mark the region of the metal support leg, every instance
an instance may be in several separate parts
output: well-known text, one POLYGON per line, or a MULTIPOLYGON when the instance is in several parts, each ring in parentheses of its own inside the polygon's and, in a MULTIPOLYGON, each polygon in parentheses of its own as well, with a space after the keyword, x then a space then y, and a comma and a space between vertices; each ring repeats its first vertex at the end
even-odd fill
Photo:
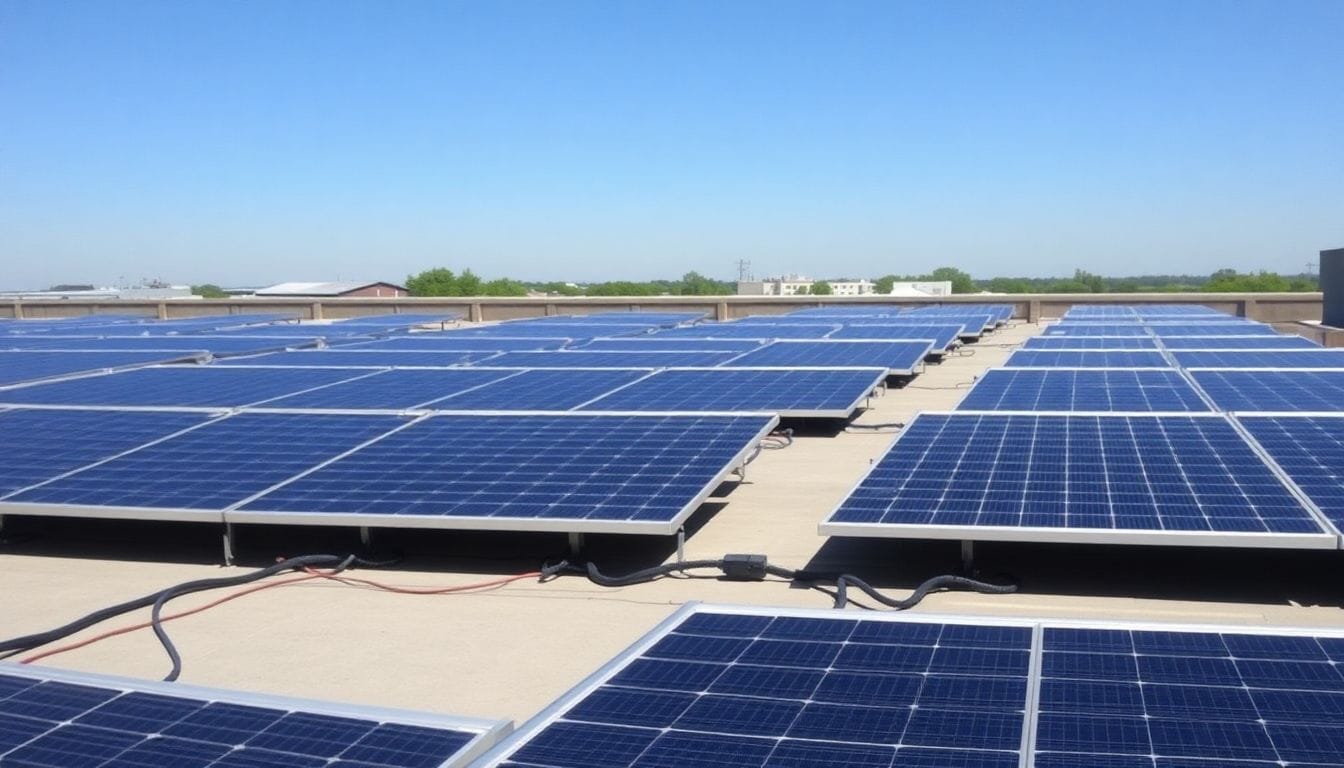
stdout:
POLYGON ((359 535, 362 548, 366 551, 371 550, 371 531, 369 527, 365 526, 361 526, 359 529, 359 535))
POLYGON ((568 541, 571 554, 576 555, 581 554, 585 541, 585 537, 583 533, 573 532, 568 533, 568 541))
POLYGON ((223 548, 224 564, 231 567, 234 563, 234 551, 232 543, 233 523, 224 523, 223 530, 223 548))
POLYGON ((971 540, 963 540, 961 543, 961 567, 964 574, 970 574, 974 572, 974 542, 971 540))
POLYGON ((4 543, 4 537, 3 535, 5 518, 4 515, 0 514, 0 543, 4 543))
POLYGON ((683 526, 678 528, 676 539, 676 558, 678 563, 684 562, 685 528, 683 526))

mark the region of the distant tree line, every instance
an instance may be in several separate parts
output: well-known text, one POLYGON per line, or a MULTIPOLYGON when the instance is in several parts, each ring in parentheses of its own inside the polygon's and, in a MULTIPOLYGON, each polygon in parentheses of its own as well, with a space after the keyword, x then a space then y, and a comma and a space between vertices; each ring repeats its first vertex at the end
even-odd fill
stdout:
POLYGON ((507 278, 484 281, 467 268, 458 275, 446 268, 435 268, 407 277, 406 287, 412 296, 525 296, 531 291, 551 295, 574 296, 645 296, 668 295, 730 295, 736 292, 736 283, 711 279, 694 271, 686 273, 680 280, 659 280, 642 282, 624 281, 597 282, 584 285, 560 282, 525 282, 507 278))

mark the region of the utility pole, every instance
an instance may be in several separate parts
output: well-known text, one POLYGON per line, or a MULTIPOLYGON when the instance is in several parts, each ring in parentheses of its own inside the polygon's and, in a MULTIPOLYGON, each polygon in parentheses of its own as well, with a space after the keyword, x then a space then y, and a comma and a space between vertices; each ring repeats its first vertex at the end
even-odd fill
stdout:
POLYGON ((753 278, 750 271, 751 265, 751 261, 744 259, 739 259, 737 263, 738 267, 738 278, 739 282, 744 282, 751 281, 753 278))

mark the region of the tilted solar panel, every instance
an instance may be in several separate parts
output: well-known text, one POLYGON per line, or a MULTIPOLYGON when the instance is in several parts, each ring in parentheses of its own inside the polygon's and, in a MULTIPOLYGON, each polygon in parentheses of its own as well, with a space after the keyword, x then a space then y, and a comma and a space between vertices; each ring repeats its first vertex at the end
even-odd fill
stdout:
POLYGON ((781 340, 723 363, 723 367, 781 367, 786 368, 885 367, 892 375, 909 375, 926 358, 932 347, 932 340, 870 341, 841 340, 807 341, 781 340))
POLYGON ((560 349, 571 342, 566 338, 463 337, 459 334, 447 333, 418 333, 409 335, 389 337, 375 340, 367 340, 342 344, 334 349, 356 351, 445 351, 468 352, 496 352, 526 350, 551 350, 560 349))
POLYGON ((515 375, 433 403, 432 407, 439 410, 482 411, 519 410, 554 411, 570 410, 647 376, 653 372, 649 369, 574 369, 555 368, 518 371, 511 369, 479 369, 488 371, 505 370, 515 375))
POLYGON ((1134 369, 1007 369, 990 370, 973 386, 956 410, 1060 411, 1124 411, 1135 412, 1166 411, 1173 412, 1210 410, 1194 387, 1174 370, 1134 369))
POLYGON ((15 404, 52 405, 88 405, 134 407, 237 407, 260 402, 368 375, 368 371, 334 368, 248 368, 193 365, 141 368, 107 374, 32 385, 0 391, 0 402, 15 404))
POLYGON ((944 352, 954 345, 964 331, 964 326, 958 323, 942 324, 895 324, 849 323, 829 336, 830 339, 932 339, 934 352, 944 352))
POLYGON ((188 428, 204 423, 208 417, 198 413, 168 412, 44 409, 16 409, 0 411, 0 435, 4 436, 3 458, 0 462, 0 497, 23 488, 166 437, 188 428))
POLYGON ((20 351, 0 351, 0 386, 19 384, 72 375, 195 359, 199 355, 192 352, 135 351, 79 351, 71 352, 40 350, 24 350, 20 351))
POLYGON ((1022 349, 1013 353, 1005 363, 1005 367, 1078 367, 1101 368, 1167 368, 1171 365, 1158 351, 1095 350, 1074 351, 1022 349))
POLYGON ((1337 416, 1247 416, 1238 417, 1239 421, 1270 456, 1306 494, 1338 530, 1344 531, 1344 419, 1337 416))
MULTIPOLYGON (((288 396, 266 401, 263 407, 270 408, 369 409, 406 409, 430 407, 437 401, 515 375, 517 371, 460 368, 456 369, 388 369, 366 376, 288 396)), ((262 375, 276 369, 258 369, 262 375)), ((324 370, 308 368, 296 370, 324 370)))
POLYGON ((497 353, 490 351, 461 352, 457 351, 384 351, 372 349, 365 351, 350 347, 341 347, 319 350, 304 350, 274 353, 263 355, 233 358, 218 361, 216 365, 295 367, 452 367, 492 359, 497 353))
POLYGON ((1178 364, 1186 368, 1337 368, 1344 369, 1344 350, 1324 349, 1313 349, 1260 351, 1250 350, 1196 351, 1181 351, 1172 353, 1178 364))
POLYGON ((1147 337, 1151 335, 1144 325, 1136 323, 1086 323, 1070 321, 1048 326, 1042 331, 1042 335, 1048 337, 1059 336, 1147 337))
POLYGON ((1230 335, 1260 335, 1275 336, 1279 333, 1270 325, 1252 322, 1224 322, 1212 323, 1202 320, 1195 323, 1147 324, 1152 334, 1160 338, 1172 336, 1207 336, 1230 335))
POLYGON ((665 338, 656 336, 619 339, 611 339, 601 338, 579 343, 575 349, 594 351, 699 351, 722 352, 746 352, 757 348, 765 343, 765 339, 727 339, 665 338))
POLYGON ((1249 412, 1253 411, 1270 412, 1332 412, 1344 410, 1344 370, 1238 370, 1196 369, 1189 374, 1220 410, 1249 412))
POLYGON ((586 339, 601 337, 632 336, 647 334, 655 326, 635 324, 565 322, 555 321, 516 321, 495 325, 449 331, 450 333, 468 338, 497 336, 515 338, 533 337, 552 338, 586 339))
POLYGON ((659 331, 650 335, 652 339, 684 338, 806 339, 820 339, 828 336, 840 327, 839 323, 833 324, 776 323, 758 322, 747 323, 730 322, 726 323, 704 323, 659 331))
POLYGON ((510 730, 506 722, 449 717, 434 714, 356 706, 130 679, 5 663, 0 664, 0 764, 31 767, 168 768, 448 768, 464 766, 510 730))
POLYGON ((457 413, 431 416, 225 513, 232 522, 590 532, 671 535, 732 470, 738 467, 778 420, 767 414, 710 415, 457 413))
POLYGON ((330 324, 347 328, 356 327, 375 329, 387 329, 408 328, 416 326, 447 323, 461 318, 462 314, 454 312, 442 312, 438 313, 403 314, 395 313, 375 315, 367 315, 335 320, 330 324))
MULTIPOLYGON (((240 354, 250 354, 316 345, 320 339, 315 337, 309 338, 277 339, 266 337, 194 335, 190 336, 70 337, 36 339, 24 336, 20 341, 24 348, 58 351, 146 351, 191 352, 206 351, 217 357, 240 354)), ((10 342, 0 339, 0 347, 6 346, 10 342)))
POLYGON ((940 414, 924 412, 914 419, 857 487, 821 525, 823 535, 980 540, 1051 541, 1133 544, 1336 548, 1338 541, 1223 416, 1087 415, 1083 416, 940 414))
POLYGON ((740 353, 734 352, 681 351, 591 351, 578 349, 574 350, 505 353, 479 364, 494 367, 539 368, 543 367, 564 368, 600 367, 621 368, 647 368, 711 366, 733 359, 740 353))
POLYGON ((585 406, 585 410, 626 411, 743 411, 774 412, 784 417, 847 418, 885 381, 888 372, 883 368, 806 370, 710 368, 706 369, 676 369, 660 371, 639 382, 593 401, 585 406))
POLYGON ((1302 349, 1321 349, 1320 345, 1306 338, 1299 336, 1285 336, 1254 335, 1250 336, 1195 336, 1183 337, 1168 336, 1161 339, 1164 347, 1169 350, 1209 350, 1230 349, 1253 350, 1302 349))
POLYGON ((1029 350, 1126 350, 1140 351, 1158 349, 1155 339, 1143 337, 1062 336, 1064 337, 1033 337, 1026 340, 1022 348, 1029 350))

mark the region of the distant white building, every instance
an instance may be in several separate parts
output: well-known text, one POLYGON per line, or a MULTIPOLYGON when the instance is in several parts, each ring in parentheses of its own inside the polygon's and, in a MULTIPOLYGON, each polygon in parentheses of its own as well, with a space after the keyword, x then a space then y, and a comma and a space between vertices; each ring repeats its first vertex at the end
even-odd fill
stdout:
POLYGON ((920 281, 918 282, 900 282, 894 283, 891 291, 887 295, 905 297, 938 297, 952 295, 952 281, 920 281))
POLYGON ((82 301, 99 300, 111 300, 142 301, 168 299, 185 299, 200 298, 193 295, 189 286, 138 286, 122 288, 109 287, 69 290, 9 291, 0 291, 0 299, 9 300, 78 300, 82 301))
MULTIPOLYGON (((737 295, 788 296, 809 294, 813 285, 820 281, 801 275, 789 275, 757 281, 738 281, 737 286, 737 295)), ((855 281, 826 281, 832 288, 831 296, 849 296, 872 295, 874 291, 874 282, 862 279, 855 281)))

